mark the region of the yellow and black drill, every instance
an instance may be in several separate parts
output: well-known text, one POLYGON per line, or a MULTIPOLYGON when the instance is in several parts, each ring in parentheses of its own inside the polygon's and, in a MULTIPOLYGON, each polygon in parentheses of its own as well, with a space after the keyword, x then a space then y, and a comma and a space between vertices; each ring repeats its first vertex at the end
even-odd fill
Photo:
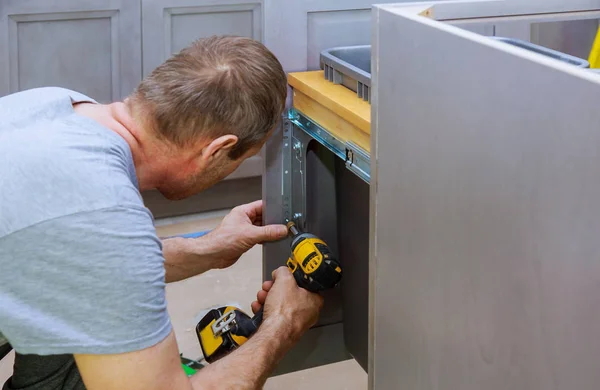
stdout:
MULTIPOLYGON (((287 226, 292 239, 291 246, 291 255, 287 261, 287 265, 299 286, 315 293, 335 287, 340 281, 342 276, 342 270, 340 265, 325 242, 310 233, 301 233, 292 221, 287 226)), ((214 362, 242 345, 256 332, 263 319, 263 312, 262 308, 252 317, 235 307, 227 306, 209 311, 196 326, 196 332, 205 360, 210 363, 214 362)))

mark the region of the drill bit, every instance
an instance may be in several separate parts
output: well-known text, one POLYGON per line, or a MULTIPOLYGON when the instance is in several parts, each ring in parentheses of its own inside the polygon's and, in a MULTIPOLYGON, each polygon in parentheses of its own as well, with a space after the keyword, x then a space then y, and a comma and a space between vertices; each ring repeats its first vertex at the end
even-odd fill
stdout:
POLYGON ((294 237, 300 234, 300 233, 296 226, 294 222, 291 221, 287 223, 287 226, 289 232, 290 232, 292 237, 294 237))

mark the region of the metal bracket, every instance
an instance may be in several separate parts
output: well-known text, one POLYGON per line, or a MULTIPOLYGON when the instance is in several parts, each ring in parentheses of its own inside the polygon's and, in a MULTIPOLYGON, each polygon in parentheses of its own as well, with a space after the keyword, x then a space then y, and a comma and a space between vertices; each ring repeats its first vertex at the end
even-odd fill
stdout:
POLYGON ((283 122, 282 153, 283 172, 282 184, 283 216, 286 221, 292 221, 302 228, 305 228, 306 200, 306 154, 309 142, 312 140, 307 134, 298 130, 291 121, 289 117, 285 117, 283 122))
POLYGON ((285 221, 292 221, 292 170, 292 124, 288 118, 284 116, 282 128, 283 133, 282 150, 282 194, 283 218, 284 216, 285 221))
POLYGON ((292 128, 292 183, 292 202, 293 200, 291 211, 292 213, 291 220, 304 229, 304 217, 306 214, 306 153, 308 145, 292 128))

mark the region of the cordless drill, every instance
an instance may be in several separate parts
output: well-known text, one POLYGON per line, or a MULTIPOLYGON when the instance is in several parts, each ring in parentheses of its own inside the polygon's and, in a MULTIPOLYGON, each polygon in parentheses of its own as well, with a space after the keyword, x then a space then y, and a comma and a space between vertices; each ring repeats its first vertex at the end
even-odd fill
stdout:
MULTIPOLYGON (((290 221, 288 225, 288 231, 292 238, 291 245, 291 254, 286 264, 292 273, 299 286, 315 293, 335 287, 342 278, 342 270, 340 265, 325 242, 310 233, 301 233, 294 223, 290 221)), ((196 326, 196 332, 205 360, 209 363, 216 361, 245 343, 257 330, 263 320, 263 311, 262 307, 252 318, 234 306, 227 306, 209 311, 196 326)))

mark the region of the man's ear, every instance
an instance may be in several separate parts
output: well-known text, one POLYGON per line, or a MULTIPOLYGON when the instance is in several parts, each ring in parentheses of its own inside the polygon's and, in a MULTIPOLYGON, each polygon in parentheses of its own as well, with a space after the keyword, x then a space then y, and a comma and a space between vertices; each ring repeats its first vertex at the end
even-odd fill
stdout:
POLYGON ((222 136, 215 139, 203 148, 202 153, 202 158, 209 159, 216 156, 220 152, 227 152, 233 148, 238 142, 238 137, 235 135, 230 134, 222 136))

